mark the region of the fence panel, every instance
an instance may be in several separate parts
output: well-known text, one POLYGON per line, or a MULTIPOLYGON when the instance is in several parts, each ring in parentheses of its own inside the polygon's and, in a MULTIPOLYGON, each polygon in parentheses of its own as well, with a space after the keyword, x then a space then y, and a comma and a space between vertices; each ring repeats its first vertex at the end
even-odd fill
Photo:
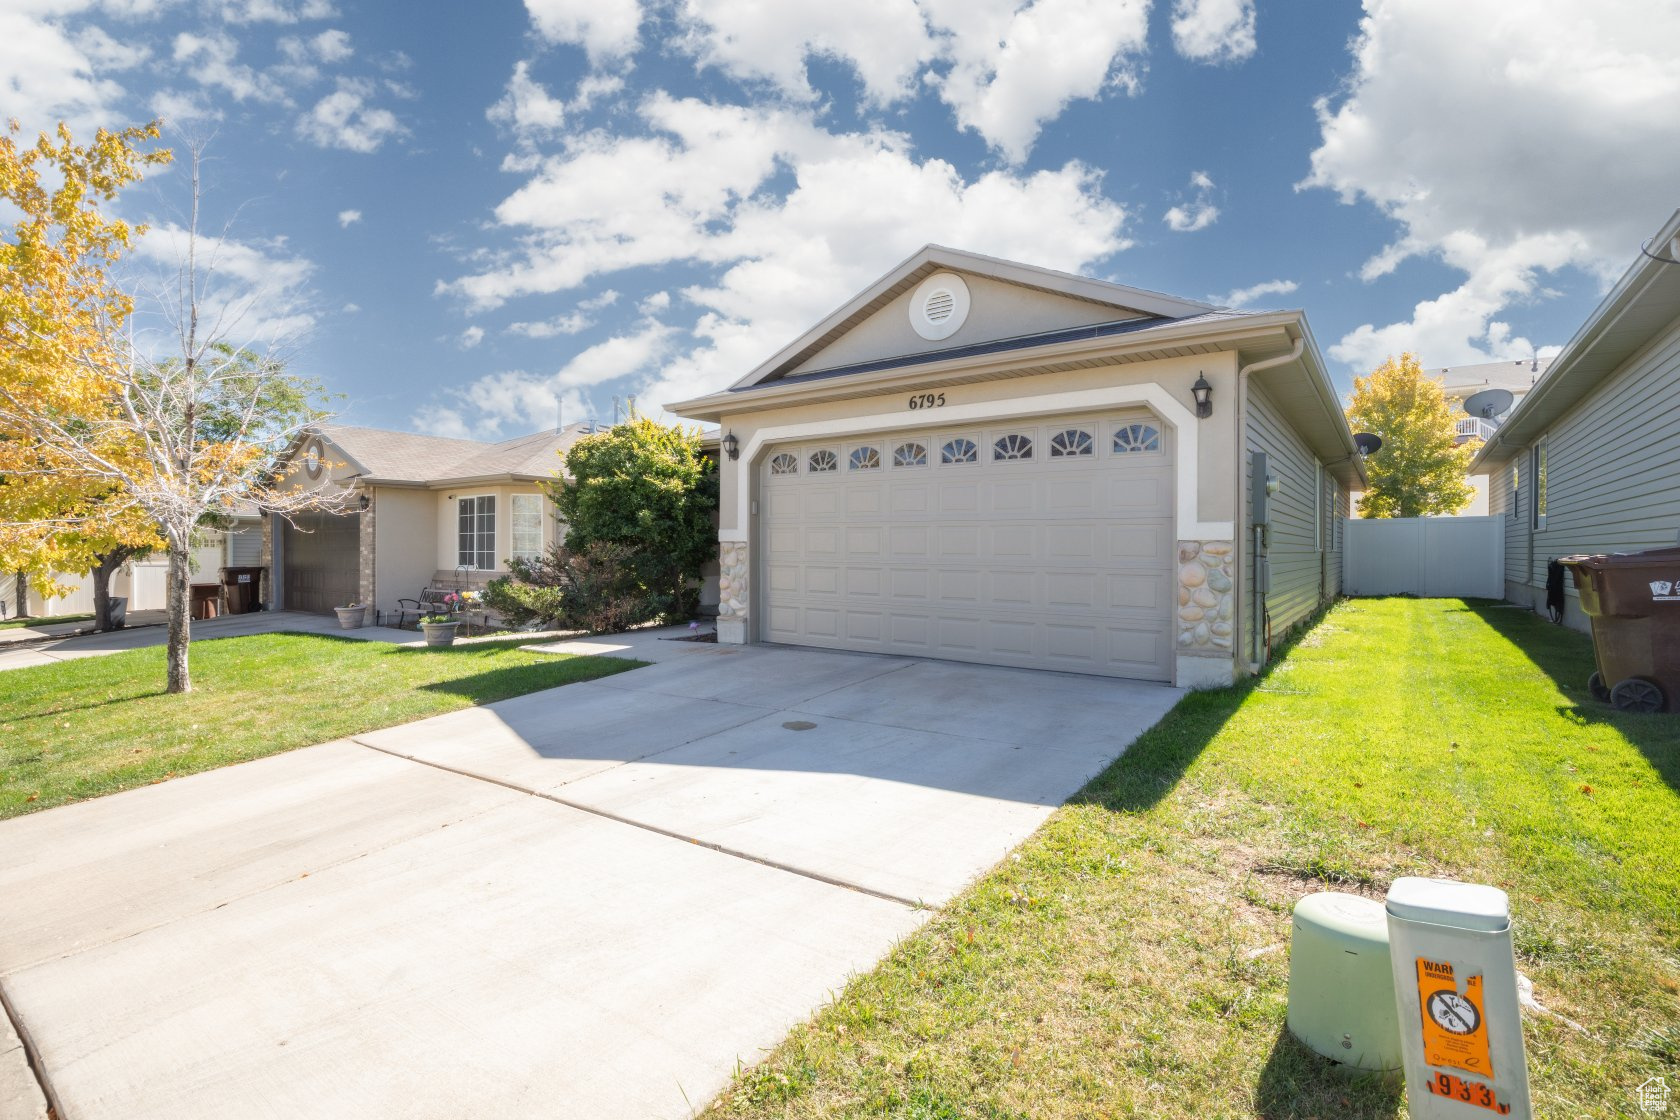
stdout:
POLYGON ((1345 523, 1344 593, 1352 596, 1414 595, 1422 597, 1461 597, 1504 598, 1504 516, 1481 517, 1445 517, 1377 519, 1351 519, 1345 523))

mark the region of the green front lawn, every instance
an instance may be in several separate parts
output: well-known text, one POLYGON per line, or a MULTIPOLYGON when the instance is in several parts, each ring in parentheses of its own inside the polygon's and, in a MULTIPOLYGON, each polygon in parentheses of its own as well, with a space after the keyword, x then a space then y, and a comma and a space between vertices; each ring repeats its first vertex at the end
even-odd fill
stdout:
POLYGON ((0 621, 0 630, 14 629, 68 623, 90 621, 94 619, 94 614, 76 614, 71 615, 48 617, 36 617, 16 618, 0 621))
POLYGON ((466 707, 624 671, 641 663, 605 657, 568 657, 523 651, 527 638, 423 650, 325 635, 274 634, 193 642, 191 651, 194 692, 180 697, 164 694, 164 650, 156 647, 0 673, 0 819, 466 707))
POLYGON ((1552 1016, 1524 1016, 1536 1114, 1542 1117, 1638 1116, 1634 1088, 1651 1076, 1680 1077, 1680 716, 1621 716, 1586 695, 1592 651, 1585 637, 1496 604, 1400 599, 1350 601, 1333 608, 1263 680, 1190 696, 1011 857, 928 923, 714 1102, 708 1117, 886 1117, 922 1120, 1072 1117, 1389 1117, 1405 1114, 1402 1092, 1380 1080, 1339 1077, 1284 1032, 1290 908, 1304 893, 1331 888, 1379 897, 1395 876, 1420 873, 1493 883, 1511 892, 1519 963, 1552 1016))

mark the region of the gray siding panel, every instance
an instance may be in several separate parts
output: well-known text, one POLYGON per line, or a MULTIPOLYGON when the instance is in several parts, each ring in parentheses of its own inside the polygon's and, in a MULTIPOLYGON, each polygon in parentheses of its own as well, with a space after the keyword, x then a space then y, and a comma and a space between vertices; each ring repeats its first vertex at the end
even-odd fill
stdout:
MULTIPOLYGON (((1318 609, 1325 572, 1318 545, 1315 492, 1318 481, 1315 458, 1262 387, 1251 382, 1246 422, 1248 451, 1264 451, 1269 457, 1269 472, 1281 481, 1281 488, 1271 497, 1267 552, 1271 565, 1271 591, 1265 603, 1273 634, 1277 636, 1318 609)), ((1252 587, 1253 556, 1251 548, 1246 570, 1252 587)), ((1245 505, 1251 490, 1245 486, 1245 505)), ((1249 515, 1244 523, 1253 526, 1249 515)))
MULTIPOLYGON (((1547 527, 1533 532, 1530 550, 1530 512, 1535 482, 1528 447, 1519 458, 1523 482, 1508 524, 1507 571, 1510 582, 1543 588, 1548 559, 1573 553, 1639 550, 1676 545, 1680 524, 1680 334, 1679 316, 1662 335, 1610 377, 1547 432, 1547 527)), ((1496 477, 1508 491, 1511 467, 1508 463, 1496 477)), ((1571 609, 1576 595, 1569 589, 1571 609)))

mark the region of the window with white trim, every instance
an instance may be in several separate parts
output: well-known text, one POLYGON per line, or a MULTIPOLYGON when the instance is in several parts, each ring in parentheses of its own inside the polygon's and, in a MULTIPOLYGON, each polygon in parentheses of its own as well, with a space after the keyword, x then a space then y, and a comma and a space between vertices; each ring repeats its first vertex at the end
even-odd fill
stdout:
POLYGON ((510 499, 511 529, 511 558, 518 560, 535 560, 541 557, 543 550, 543 496, 536 494, 513 494, 510 499))
POLYGON ((1531 525, 1536 530, 1545 530, 1547 520, 1547 438, 1542 436, 1532 450, 1531 484, 1534 492, 1531 513, 1531 525))
POLYGON ((493 570, 495 566, 495 495, 481 495, 459 498, 458 503, 458 565, 477 570, 493 570))

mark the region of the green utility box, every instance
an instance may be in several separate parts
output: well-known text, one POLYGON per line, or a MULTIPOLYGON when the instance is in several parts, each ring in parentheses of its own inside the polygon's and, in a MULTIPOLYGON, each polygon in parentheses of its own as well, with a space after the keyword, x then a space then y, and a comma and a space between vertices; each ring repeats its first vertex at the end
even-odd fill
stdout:
POLYGON ((1308 1048, 1354 1071, 1397 1071, 1404 1065, 1390 958, 1387 916, 1383 903, 1353 895, 1321 891, 1299 900, 1293 913, 1287 1022, 1290 1032, 1308 1048))

